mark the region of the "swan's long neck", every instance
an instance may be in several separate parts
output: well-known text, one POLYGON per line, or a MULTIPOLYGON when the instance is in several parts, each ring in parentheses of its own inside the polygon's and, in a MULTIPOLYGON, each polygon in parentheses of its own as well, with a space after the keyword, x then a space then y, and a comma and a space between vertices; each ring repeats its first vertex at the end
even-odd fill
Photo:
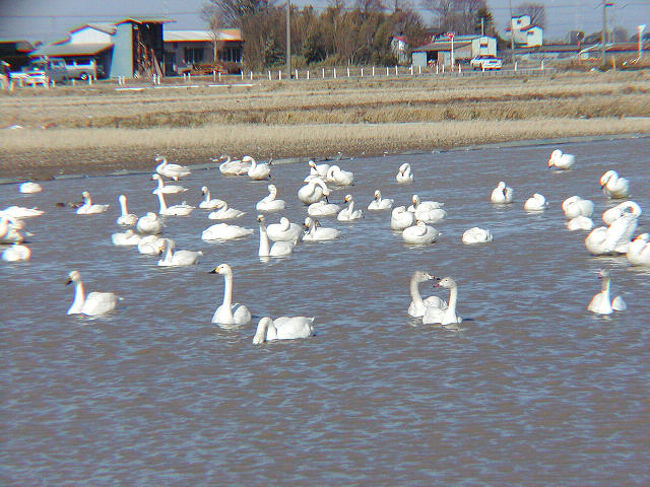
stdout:
POLYGON ((410 292, 412 300, 412 301, 418 305, 424 305, 421 295, 419 291, 419 282, 416 278, 415 276, 411 278, 410 285, 410 292))
POLYGON ((210 201, 211 199, 211 195, 210 190, 206 190, 204 194, 204 200, 206 203, 210 201))
POLYGON ((122 216, 126 216, 128 214, 128 210, 127 203, 125 199, 121 199, 119 200, 121 209, 121 214, 122 216))
POLYGON ((270 245, 268 236, 265 224, 262 222, 260 222, 260 243, 259 247, 258 256, 263 257, 268 257, 270 252, 270 245))
POLYGON ((157 195, 159 202, 160 209, 159 213, 163 213, 167 208, 166 202, 164 196, 162 192, 158 192, 157 195))
POLYGON ((75 312, 80 312, 85 302, 85 293, 82 281, 76 281, 75 284, 75 295, 73 303, 69 309, 68 314, 75 312))
POLYGON ((163 189, 164 187, 164 183, 162 177, 159 177, 155 179, 158 181, 158 189, 163 189))
POLYGON ((449 298, 448 307, 445 311, 442 324, 456 323, 458 320, 456 316, 457 294, 457 286, 453 285, 450 289, 450 294, 449 298))
POLYGON ((352 213, 354 210, 354 200, 351 200, 350 199, 348 208, 350 213, 352 213))
POLYGON ((165 252, 164 256, 163 261, 168 264, 172 262, 173 257, 173 253, 172 246, 171 246, 168 241, 165 247, 165 252))
POLYGON ((609 302, 610 300, 611 279, 608 277, 606 277, 602 279, 601 288, 601 293, 603 296, 604 301, 609 302))
POLYGON ((262 319, 258 324, 255 336, 252 342, 256 344, 261 344, 266 340, 267 330, 269 326, 269 320, 262 319))
POLYGON ((233 281, 233 277, 231 272, 224 274, 224 282, 225 280, 224 291, 223 306, 227 313, 232 319, 232 299, 233 281))

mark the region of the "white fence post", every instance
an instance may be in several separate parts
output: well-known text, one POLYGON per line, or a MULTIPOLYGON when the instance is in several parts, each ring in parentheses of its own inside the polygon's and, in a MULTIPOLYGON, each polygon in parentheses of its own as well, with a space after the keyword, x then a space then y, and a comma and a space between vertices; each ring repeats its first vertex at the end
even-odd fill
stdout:
POLYGON ((250 75, 250 79, 252 82, 253 78, 253 73, 251 70, 250 75))
POLYGON ((422 72, 422 66, 420 65, 418 65, 418 74, 420 74, 421 76, 422 72))
POLYGON ((333 68, 333 78, 336 79, 337 77, 336 68, 333 68))
POLYGON ((282 78, 282 71, 280 70, 278 70, 278 80, 280 80, 281 82, 282 78))
POLYGON ((310 78, 310 72, 308 69, 306 75, 307 80, 311 79, 310 78))
POLYGON ((325 79, 325 68, 322 68, 322 78, 325 79))
POLYGON ((295 79, 299 79, 299 73, 297 68, 295 71, 295 79))
POLYGON ((395 68, 395 72, 396 76, 399 74, 398 71, 398 67, 396 64, 395 68))
POLYGON ((375 66, 373 66, 372 69, 372 76, 375 77, 375 66))
POLYGON ((360 72, 360 76, 363 77, 364 77, 364 68, 361 68, 360 72))
POLYGON ((413 76, 414 72, 413 65, 411 65, 410 68, 410 75, 413 76))
POLYGON ((270 82, 272 79, 271 72, 272 71, 268 70, 268 78, 270 82))
POLYGON ((349 79, 350 75, 350 69, 351 68, 347 67, 347 76, 349 79))

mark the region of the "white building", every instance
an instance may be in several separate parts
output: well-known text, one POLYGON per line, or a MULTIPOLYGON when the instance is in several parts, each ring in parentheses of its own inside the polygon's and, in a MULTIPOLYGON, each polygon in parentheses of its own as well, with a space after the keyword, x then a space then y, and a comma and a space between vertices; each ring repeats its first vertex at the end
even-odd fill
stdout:
POLYGON ((511 18, 511 34, 516 45, 526 47, 535 47, 543 45, 543 30, 541 27, 531 24, 531 17, 527 15, 511 18))
MULTIPOLYGON (((456 35, 453 44, 455 62, 466 62, 479 55, 489 55, 496 56, 497 50, 496 38, 487 36, 473 35, 456 35)), ((431 43, 413 49, 412 56, 412 63, 416 66, 426 66, 433 63, 440 65, 450 66, 452 57, 451 55, 452 43, 448 37, 435 38, 431 43)))

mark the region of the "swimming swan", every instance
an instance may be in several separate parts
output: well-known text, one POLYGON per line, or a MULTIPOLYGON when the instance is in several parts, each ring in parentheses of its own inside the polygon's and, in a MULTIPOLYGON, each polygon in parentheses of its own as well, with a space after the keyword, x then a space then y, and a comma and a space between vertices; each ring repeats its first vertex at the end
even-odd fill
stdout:
POLYGON ((600 227, 593 229, 585 239, 585 245, 588 251, 594 255, 617 254, 623 254, 627 253, 631 238, 638 225, 637 217, 633 215, 625 215, 616 220, 608 227, 600 227))
POLYGON ((320 177, 324 179, 326 178, 331 165, 325 163, 317 164, 311 159, 308 163, 310 170, 310 176, 315 176, 320 177))
POLYGON ((396 177, 396 182, 402 184, 407 183, 411 183, 414 179, 414 175, 411 171, 411 166, 407 163, 403 163, 399 168, 396 177))
POLYGON ((318 201, 327 196, 331 193, 322 178, 318 177, 311 180, 298 190, 298 197, 303 204, 309 205, 318 201))
POLYGON ((447 309, 431 306, 426 307, 423 317, 423 324, 440 324, 443 326, 451 328, 457 328, 457 325, 462 322, 462 318, 456 314, 457 298, 457 283, 450 277, 446 277, 442 279, 436 278, 438 281, 434 287, 442 287, 450 290, 448 305, 447 309))
POLYGON ((559 170, 567 170, 573 167, 575 163, 575 156, 571 154, 567 154, 558 149, 557 149, 552 152, 548 161, 548 168, 555 168, 559 170))
POLYGON ((504 181, 499 181, 497 187, 492 191, 491 196, 491 202, 497 204, 505 204, 512 203, 513 199, 513 191, 511 187, 507 186, 504 181))
POLYGON ((164 194, 155 190, 154 193, 157 197, 159 202, 159 214, 166 216, 188 216, 192 212, 195 207, 189 205, 184 202, 180 204, 174 205, 169 207, 167 206, 164 194))
POLYGON ((152 195, 156 191, 166 194, 175 194, 187 191, 187 188, 179 185, 165 185, 163 177, 159 174, 153 174, 151 179, 158 182, 158 186, 152 191, 152 195))
POLYGON ((575 195, 564 200, 561 207, 567 219, 572 219, 578 216, 592 217, 594 205, 592 201, 583 199, 579 196, 575 195))
POLYGON ((217 159, 212 159, 216 162, 225 158, 227 160, 219 165, 219 170, 222 174, 227 175, 236 175, 238 176, 247 175, 249 169, 251 165, 252 158, 246 156, 240 160, 232 160, 229 155, 223 155, 217 159))
POLYGON ((135 225, 138 220, 137 215, 128 213, 127 198, 125 195, 121 194, 118 198, 121 210, 121 216, 117 218, 116 223, 119 225, 130 226, 135 225))
POLYGON ((600 186, 605 195, 610 199, 621 199, 629 197, 629 181, 625 178, 620 177, 616 171, 612 170, 608 170, 600 177, 600 186))
POLYGON ((162 176, 173 179, 174 181, 178 181, 180 178, 188 176, 192 173, 186 166, 184 166, 177 164, 169 164, 165 156, 158 156, 155 158, 155 162, 161 163, 156 166, 155 171, 162 176))
POLYGON ((321 227, 319 221, 310 217, 306 217, 304 225, 306 230, 301 239, 306 242, 327 241, 333 240, 339 237, 342 231, 334 228, 321 227))
POLYGON ((391 229, 395 231, 401 231, 415 224, 416 222, 416 218, 414 213, 407 210, 405 206, 400 206, 393 209, 391 213, 391 229))
POLYGON ((602 219, 605 224, 609 225, 622 216, 627 214, 632 215, 638 218, 642 213, 642 209, 636 202, 632 201, 626 201, 621 203, 616 206, 605 211, 602 215, 602 219))
POLYGON ((24 224, 21 220, 8 217, 4 215, 0 215, 0 243, 21 243, 24 241, 24 237, 19 231, 24 228, 24 224))
POLYGON ((307 211, 309 216, 315 217, 328 216, 334 215, 338 213, 340 209, 339 205, 333 203, 329 203, 325 200, 321 200, 314 203, 309 206, 307 211))
POLYGON ((8 262, 17 262, 26 261, 30 259, 31 255, 31 250, 27 246, 18 243, 14 243, 13 245, 7 248, 2 252, 1 257, 2 260, 8 262))
POLYGON ((241 160, 246 161, 250 161, 250 166, 247 173, 249 177, 254 180, 261 180, 266 179, 270 177, 271 165, 271 160, 267 163, 258 163, 255 159, 250 156, 246 156, 241 160))
POLYGON ((566 226, 569 231, 575 231, 582 230, 589 231, 593 229, 594 224, 591 218, 585 216, 579 215, 566 222, 566 226))
POLYGON ((238 303, 232 303, 233 281, 233 269, 227 264, 221 264, 209 273, 219 274, 224 276, 224 293, 223 302, 216 310, 213 315, 211 322, 227 327, 243 325, 249 323, 251 319, 251 313, 245 305, 238 303))
POLYGON ((292 317, 283 316, 273 320, 268 316, 260 319, 252 344, 261 344, 266 341, 283 340, 306 338, 314 335, 314 328, 313 324, 315 317, 298 316, 292 317))
POLYGON ((403 230, 402 237, 405 242, 411 244, 429 244, 435 242, 441 234, 434 228, 420 221, 413 225, 403 230))
POLYGON ((104 314, 114 310, 118 302, 118 298, 114 293, 108 292, 91 292, 86 296, 84 290, 83 284, 80 273, 76 270, 69 273, 69 277, 66 286, 74 282, 75 288, 75 295, 73 303, 67 312, 68 315, 75 314, 83 314, 89 316, 95 316, 104 314))
POLYGON ((28 181, 21 184, 20 184, 18 189, 20 193, 28 194, 32 194, 37 193, 42 191, 42 188, 40 184, 33 182, 28 181))
POLYGON ((260 241, 258 253, 258 257, 284 257, 292 254, 295 245, 295 241, 276 241, 271 247, 265 224, 265 219, 263 215, 259 215, 257 218, 259 225, 260 237, 260 241))
POLYGON ((348 186, 354 184, 354 174, 350 171, 343 170, 337 165, 331 165, 327 173, 326 178, 326 182, 331 182, 338 186, 348 186))
POLYGON ((536 193, 527 200, 524 205, 524 210, 528 212, 538 212, 543 211, 549 206, 544 196, 538 193, 536 193))
POLYGON ((141 233, 146 234, 159 234, 162 230, 163 224, 156 213, 152 212, 147 212, 144 216, 139 218, 136 224, 136 230, 141 233))
POLYGON ((299 239, 302 232, 302 229, 300 225, 293 223, 286 217, 281 217, 279 223, 267 225, 267 233, 269 238, 274 241, 288 241, 296 243, 299 239))
POLYGON ((15 206, 10 206, 0 211, 0 216, 5 216, 9 218, 15 219, 19 219, 30 218, 40 216, 44 214, 44 211, 39 209, 36 207, 30 208, 17 206, 13 205, 15 206))
POLYGON ((76 214, 81 215, 99 214, 107 211, 110 205, 106 204, 105 205, 99 204, 93 204, 92 199, 88 191, 84 191, 82 194, 85 203, 76 210, 76 214))
POLYGON ((218 241, 231 240, 248 237, 253 233, 253 230, 239 226, 225 223, 219 223, 211 226, 204 230, 201 237, 205 241, 218 241))
POLYGON ((418 318, 423 316, 427 306, 433 307, 444 308, 446 309, 447 303, 437 296, 430 296, 424 299, 421 296, 419 289, 419 284, 426 281, 435 279, 435 277, 423 271, 418 270, 413 273, 411 277, 409 286, 411 298, 411 301, 408 308, 408 314, 413 317, 418 318))
POLYGON ((414 213, 417 221, 429 224, 436 223, 442 220, 446 217, 446 211, 441 208, 444 204, 433 201, 421 201, 419 196, 417 194, 412 196, 412 205, 407 209, 414 213))
POLYGON ((273 184, 269 184, 267 187, 269 194, 261 200, 256 204, 256 210, 263 212, 272 212, 279 211, 285 209, 286 205, 285 201, 280 199, 276 199, 277 195, 277 187, 273 184))
POLYGON ((383 198, 379 189, 374 192, 374 199, 368 206, 368 210, 380 210, 391 209, 394 202, 394 199, 383 198))
POLYGON ((213 209, 221 207, 225 202, 220 199, 212 199, 210 191, 206 185, 201 188, 202 195, 204 198, 199 204, 199 208, 204 209, 213 209))
POLYGON ((116 246, 137 246, 140 241, 142 237, 136 233, 133 229, 129 229, 124 232, 114 233, 111 236, 112 243, 116 246))
POLYGON ((162 251, 164 244, 165 239, 156 235, 148 235, 141 238, 137 245, 137 249, 140 254, 154 256, 158 256, 162 251))
POLYGON ((228 206, 227 202, 223 201, 219 209, 208 214, 208 219, 213 220, 226 220, 238 218, 246 214, 246 212, 237 209, 231 208, 228 206))
POLYGON ((349 194, 345 196, 344 201, 348 203, 348 207, 345 208, 340 211, 337 216, 337 220, 340 221, 348 222, 356 220, 363 217, 362 210, 354 210, 354 201, 352 195, 349 194))
POLYGON ((613 311, 622 311, 627 309, 627 305, 621 296, 618 296, 611 301, 610 294, 611 279, 609 270, 604 269, 599 271, 598 276, 602 281, 601 284, 601 291, 592 298, 587 308, 587 310, 596 314, 605 315, 613 314, 613 311))
POLYGON ((203 254, 202 251, 195 251, 183 250, 175 251, 175 242, 170 239, 163 239, 163 248, 164 254, 163 258, 158 261, 157 265, 166 267, 175 266, 188 266, 197 264, 199 259, 203 254))
POLYGON ((643 233, 639 235, 629 244, 626 256, 631 265, 638 266, 650 266, 650 233, 643 233))
POLYGON ((468 245, 484 243, 493 242, 493 236, 488 229, 484 229, 477 227, 472 227, 464 232, 462 236, 462 243, 468 245))

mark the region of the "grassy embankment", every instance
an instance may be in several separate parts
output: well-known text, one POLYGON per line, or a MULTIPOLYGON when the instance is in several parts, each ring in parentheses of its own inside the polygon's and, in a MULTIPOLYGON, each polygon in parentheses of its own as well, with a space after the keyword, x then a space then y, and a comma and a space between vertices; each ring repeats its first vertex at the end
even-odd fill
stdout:
POLYGON ((250 154, 256 157, 323 157, 342 151, 347 155, 374 154, 412 150, 429 150, 484 143, 586 135, 649 133, 650 102, 650 77, 646 71, 569 74, 524 78, 479 78, 351 79, 278 82, 263 82, 251 87, 177 89, 149 89, 139 92, 116 92, 113 85, 36 90, 26 89, 0 97, 3 126, 19 124, 24 129, 0 131, 0 177, 39 178, 61 173, 97 172, 151 167, 153 154, 166 153, 177 163, 203 163, 222 153, 250 154))

